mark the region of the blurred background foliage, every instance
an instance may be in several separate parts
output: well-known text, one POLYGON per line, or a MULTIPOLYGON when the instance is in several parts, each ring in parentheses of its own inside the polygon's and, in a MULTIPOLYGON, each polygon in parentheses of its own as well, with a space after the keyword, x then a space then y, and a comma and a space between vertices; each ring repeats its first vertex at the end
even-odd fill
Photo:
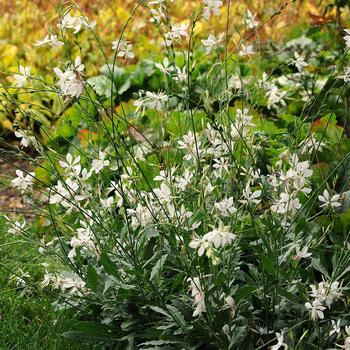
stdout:
MULTIPOLYGON (((50 49, 32 45, 42 39, 50 32, 58 33, 57 22, 60 13, 71 5, 71 1, 17 0, 0 0, 0 78, 2 84, 12 84, 11 75, 18 72, 19 65, 30 66, 32 75, 41 75, 48 83, 53 81, 53 68, 63 64, 67 58, 71 58, 77 55, 83 56, 87 77, 100 75, 100 69, 112 55, 112 41, 117 39, 137 2, 133 0, 79 0, 75 2, 90 20, 97 20, 96 32, 106 53, 105 57, 98 48, 95 36, 88 31, 82 31, 75 35, 60 49, 50 49)), ((292 39, 299 36, 310 25, 316 28, 332 23, 342 26, 349 13, 349 1, 292 0, 288 1, 264 0, 254 0, 246 1, 240 0, 230 5, 230 16, 232 25, 230 29, 230 49, 234 50, 241 37, 239 33, 243 14, 248 9, 257 14, 257 19, 265 25, 259 30, 258 39, 263 42, 280 42, 287 38, 292 39)), ((159 34, 149 19, 148 9, 140 6, 126 31, 126 38, 134 44, 135 59, 128 63, 122 62, 121 67, 128 65, 132 67, 145 58, 155 61, 159 61, 164 48, 159 45, 159 34)), ((32 93, 22 93, 17 102, 23 110, 31 108, 31 113, 38 124, 52 126, 56 121, 60 108, 60 104, 56 97, 45 92, 32 93), (25 105, 20 103, 26 101, 25 105)), ((5 102, 0 101, 0 135, 7 141, 14 141, 13 130, 18 125, 27 127, 23 115, 16 106, 5 106, 5 102)), ((188 23, 193 11, 200 8, 202 1, 174 1, 169 8, 172 23, 188 23)), ((227 9, 224 5, 221 15, 215 19, 215 33, 225 32, 227 9)), ((202 38, 211 30, 211 24, 201 21, 196 26, 195 33, 197 37, 202 38)), ((244 36, 250 36, 247 31, 244 36)))

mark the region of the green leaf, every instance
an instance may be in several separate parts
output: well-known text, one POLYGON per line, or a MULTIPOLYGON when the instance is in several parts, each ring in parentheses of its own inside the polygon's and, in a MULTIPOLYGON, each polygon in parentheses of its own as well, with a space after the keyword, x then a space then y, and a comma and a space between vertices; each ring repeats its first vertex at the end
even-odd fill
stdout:
POLYGON ((129 321, 124 321, 121 325, 121 329, 124 331, 126 331, 131 327, 136 324, 137 324, 138 321, 136 320, 127 320, 129 321))
POLYGON ((284 288, 279 288, 278 286, 277 290, 278 294, 283 297, 287 299, 289 301, 296 305, 300 305, 300 300, 293 294, 289 292, 284 288))
POLYGON ((264 256, 261 261, 263 269, 267 272, 273 275, 275 275, 275 269, 274 264, 271 258, 267 256, 264 256))
POLYGON ((119 272, 117 268, 115 263, 111 260, 107 254, 108 253, 102 252, 100 257, 105 271, 106 273, 115 277, 119 278, 119 272))
POLYGON ((90 342, 97 343, 105 341, 111 338, 109 337, 108 337, 96 335, 95 336, 86 334, 84 332, 78 331, 69 331, 62 333, 63 338, 67 338, 77 342, 90 342))
POLYGON ((176 322, 182 326, 185 326, 186 324, 186 322, 182 314, 181 313, 175 306, 171 305, 167 305, 168 308, 171 315, 176 322))
POLYGON ((254 121, 255 125, 254 130, 258 132, 263 132, 269 135, 276 135, 285 133, 288 131, 284 128, 279 128, 274 122, 266 120, 259 118, 255 118, 254 121))
POLYGON ((150 277, 151 282, 154 279, 158 279, 161 271, 167 258, 168 254, 166 254, 162 256, 161 257, 157 262, 152 269, 150 277))
POLYGON ((95 269, 92 264, 89 264, 87 270, 87 286, 93 290, 96 291, 99 283, 99 277, 95 269))
POLYGON ((171 317, 165 310, 159 307, 155 306, 149 306, 150 309, 156 312, 166 316, 169 317, 171 317))
POLYGON ((238 290, 234 297, 235 301, 238 302, 243 299, 248 299, 247 297, 251 297, 256 290, 257 289, 253 286, 246 286, 238 290))
POLYGON ((328 272, 324 266, 322 264, 319 259, 313 258, 311 260, 311 266, 318 271, 322 273, 325 277, 329 278, 329 276, 328 272))
POLYGON ((112 333, 112 328, 102 324, 90 321, 80 321, 82 322, 77 322, 71 327, 75 330, 64 332, 62 335, 63 337, 71 339, 74 341, 87 342, 99 343, 104 341, 118 338, 118 336, 112 333))
MULTIPOLYGON (((90 78, 89 78, 87 82, 92 86, 94 90, 97 94, 106 98, 111 98, 112 82, 107 76, 102 75, 94 77, 90 78)), ((113 91, 117 90, 116 89, 113 85, 113 91)))

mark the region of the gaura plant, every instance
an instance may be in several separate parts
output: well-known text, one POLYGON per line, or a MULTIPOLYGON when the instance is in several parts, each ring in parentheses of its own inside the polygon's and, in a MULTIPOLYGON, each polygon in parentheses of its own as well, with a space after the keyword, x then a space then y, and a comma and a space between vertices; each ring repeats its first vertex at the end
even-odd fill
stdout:
MULTIPOLYGON (((15 95, 27 88, 33 94, 37 88, 57 97, 61 129, 44 128, 48 143, 43 144, 31 128, 16 131, 23 147, 35 147, 38 156, 31 160, 37 166, 34 173, 18 169, 12 185, 20 190, 44 220, 38 250, 48 259, 41 287, 61 292, 55 304, 57 308, 73 308, 82 319, 64 337, 101 343, 117 349, 349 349, 350 340, 349 321, 349 141, 346 135, 348 117, 344 110, 348 77, 348 33, 332 54, 333 66, 327 77, 319 77, 317 69, 323 74, 317 43, 304 35, 285 44, 275 68, 259 49, 259 30, 263 25, 250 10, 246 12, 238 28, 230 26, 231 1, 204 0, 187 22, 172 23, 168 14, 173 1, 138 2, 117 39, 110 43, 115 55, 107 59, 99 77, 87 77, 85 71, 84 51, 71 37, 85 30, 95 37, 97 47, 103 52, 104 46, 99 37, 96 22, 84 16, 77 6, 68 7, 59 19, 57 32, 37 41, 38 46, 77 45, 80 53, 56 64, 50 83, 23 66, 13 77, 16 87, 3 85, 7 101, 28 119, 34 116, 17 102, 15 95), (128 40, 128 32, 141 8, 146 9, 150 21, 159 34, 159 43, 164 49, 164 56, 141 64, 131 73, 123 67, 136 58, 134 48, 139 43, 128 40), (223 34, 215 32, 215 23, 225 10, 227 26, 223 34), (213 31, 197 38, 195 27, 206 20, 213 31), (122 95, 128 91, 134 99, 123 103, 122 95), (240 31, 240 40, 233 43, 232 32, 240 31)), ((24 222, 9 223, 10 233, 33 238, 24 222)), ((273 11, 274 18, 292 1, 273 11)))

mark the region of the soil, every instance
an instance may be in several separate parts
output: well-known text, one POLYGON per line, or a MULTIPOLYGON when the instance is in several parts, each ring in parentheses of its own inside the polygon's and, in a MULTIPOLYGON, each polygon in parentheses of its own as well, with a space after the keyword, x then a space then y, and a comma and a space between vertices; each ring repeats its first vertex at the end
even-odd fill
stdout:
POLYGON ((19 191, 12 187, 10 181, 15 175, 16 169, 21 169, 27 171, 32 171, 33 169, 29 162, 25 160, 17 159, 12 156, 7 156, 5 155, 2 160, 0 157, 0 212, 10 217, 14 217, 18 214, 24 214, 26 217, 32 210, 31 206, 25 203, 24 203, 22 194, 19 191))

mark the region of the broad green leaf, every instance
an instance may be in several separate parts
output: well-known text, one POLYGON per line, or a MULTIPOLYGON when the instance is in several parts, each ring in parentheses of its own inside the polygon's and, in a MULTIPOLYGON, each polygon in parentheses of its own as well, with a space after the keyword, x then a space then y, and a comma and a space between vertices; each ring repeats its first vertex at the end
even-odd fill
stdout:
POLYGON ((118 278, 119 277, 119 273, 118 269, 116 265, 109 257, 106 252, 102 252, 100 258, 102 262, 104 269, 106 273, 118 278))
POLYGON ((326 278, 329 278, 329 276, 328 272, 324 266, 322 264, 319 259, 313 258, 311 260, 311 264, 313 268, 314 268, 318 271, 322 273, 326 278))
POLYGON ((234 298, 237 303, 241 300, 243 299, 247 299, 251 297, 254 293, 256 290, 257 289, 253 286, 245 286, 238 290, 236 294, 235 292, 234 298))
POLYGON ((176 321, 176 322, 182 326, 185 326, 186 324, 186 322, 182 314, 181 313, 175 306, 171 305, 167 305, 167 307, 172 316, 176 321))
POLYGON ((161 271, 167 258, 168 254, 165 254, 159 259, 152 269, 150 277, 151 282, 154 279, 158 279, 161 271))

